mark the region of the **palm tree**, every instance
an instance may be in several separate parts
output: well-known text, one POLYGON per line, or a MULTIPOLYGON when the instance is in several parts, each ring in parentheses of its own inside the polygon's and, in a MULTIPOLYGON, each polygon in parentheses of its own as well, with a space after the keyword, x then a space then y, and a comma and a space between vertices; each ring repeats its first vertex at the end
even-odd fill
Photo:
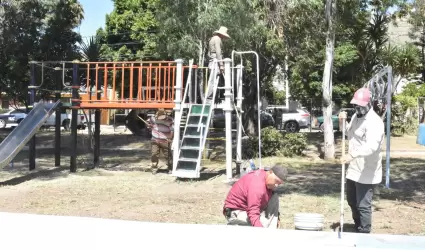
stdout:
MULTIPOLYGON (((82 41, 79 45, 79 54, 82 61, 87 62, 97 62, 101 60, 102 54, 102 47, 98 36, 94 36, 87 41, 82 41)), ((85 87, 90 99, 92 95, 92 88, 96 85, 95 78, 96 80, 95 74, 100 72, 93 68, 93 66, 89 63, 88 63, 85 70, 83 69, 81 73, 81 87, 85 87), (90 86, 87 86, 87 77, 89 80, 90 86), (89 73, 87 76, 87 68, 90 67, 89 73)), ((92 129, 92 113, 90 109, 88 118, 85 112, 84 113, 85 117, 88 122, 89 142, 89 148, 94 150, 93 146, 95 143, 92 136, 94 132, 92 129)), ((100 116, 100 111, 96 110, 95 116, 100 116)), ((100 99, 100 94, 97 94, 97 99, 100 99)), ((98 91, 100 87, 102 84, 98 84, 98 91)))

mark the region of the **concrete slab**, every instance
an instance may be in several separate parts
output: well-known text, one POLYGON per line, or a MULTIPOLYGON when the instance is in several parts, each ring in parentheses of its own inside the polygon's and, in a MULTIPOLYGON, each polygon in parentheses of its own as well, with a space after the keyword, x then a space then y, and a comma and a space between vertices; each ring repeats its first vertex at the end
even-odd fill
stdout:
POLYGON ((313 232, 289 230, 278 230, 248 227, 240 227, 221 225, 180 224, 130 221, 93 218, 38 215, 9 213, 0 213, 0 249, 41 249, 45 250, 70 249, 157 249, 181 248, 186 250, 193 249, 262 249, 266 248, 299 249, 337 249, 341 250, 359 248, 364 249, 396 249, 423 250, 425 245, 425 237, 415 236, 389 235, 371 235, 344 233, 341 239, 337 239, 339 234, 331 232, 313 232))

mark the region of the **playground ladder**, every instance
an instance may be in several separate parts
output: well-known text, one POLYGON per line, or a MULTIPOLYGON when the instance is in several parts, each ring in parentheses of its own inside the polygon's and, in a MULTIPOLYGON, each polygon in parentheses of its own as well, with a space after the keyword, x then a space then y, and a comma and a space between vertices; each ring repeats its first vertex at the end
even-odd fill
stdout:
POLYGON ((214 108, 213 100, 215 99, 219 77, 214 77, 217 75, 218 67, 212 70, 209 81, 214 83, 212 84, 208 84, 207 93, 209 88, 213 87, 213 96, 211 102, 208 102, 206 97, 203 104, 189 104, 189 110, 186 116, 186 122, 182 138, 180 144, 177 164, 173 172, 173 176, 184 178, 199 178, 201 169, 200 165, 201 161, 202 153, 204 149, 209 128, 212 112, 214 108))

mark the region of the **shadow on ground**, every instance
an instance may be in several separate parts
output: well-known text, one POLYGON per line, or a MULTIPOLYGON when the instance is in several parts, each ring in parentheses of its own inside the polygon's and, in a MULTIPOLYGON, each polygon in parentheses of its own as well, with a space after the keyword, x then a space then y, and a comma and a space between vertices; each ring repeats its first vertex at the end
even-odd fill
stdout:
MULTIPOLYGON (((409 158, 395 158, 391 160, 390 189, 384 188, 385 180, 385 161, 383 161, 383 180, 376 193, 381 199, 385 199, 405 201, 412 201, 425 204, 425 159, 409 158)), ((341 165, 337 164, 318 164, 299 169, 289 169, 289 177, 285 185, 279 192, 285 193, 298 193, 319 196, 339 196, 340 192, 341 178, 341 165)))
POLYGON ((0 182, 0 186, 13 186, 18 185, 27 181, 34 180, 34 179, 45 180, 52 180, 52 179, 65 177, 68 175, 64 173, 65 168, 57 168, 45 170, 41 170, 34 172, 29 173, 21 176, 12 178, 8 180, 2 181, 0 182))
MULTIPOLYGON (((344 223, 343 226, 343 232, 350 232, 354 233, 356 232, 355 227, 356 226, 352 223, 344 223)), ((330 229, 331 229, 335 232, 340 231, 340 222, 337 222, 330 225, 330 229)))

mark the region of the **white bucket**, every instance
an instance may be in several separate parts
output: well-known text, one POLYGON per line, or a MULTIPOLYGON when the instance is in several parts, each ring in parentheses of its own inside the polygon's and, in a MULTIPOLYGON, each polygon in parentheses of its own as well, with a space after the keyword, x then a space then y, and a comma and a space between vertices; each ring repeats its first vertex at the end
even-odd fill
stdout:
POLYGON ((294 217, 294 221, 295 229, 303 230, 316 231, 320 231, 323 229, 324 223, 324 216, 320 214, 312 213, 296 213, 294 217))

